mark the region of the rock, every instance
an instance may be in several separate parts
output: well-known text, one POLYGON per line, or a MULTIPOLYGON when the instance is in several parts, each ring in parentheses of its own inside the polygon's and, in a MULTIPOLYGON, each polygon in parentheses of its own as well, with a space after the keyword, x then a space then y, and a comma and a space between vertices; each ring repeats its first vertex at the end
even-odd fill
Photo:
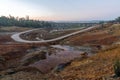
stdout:
POLYGON ((55 67, 56 68, 52 71, 58 72, 62 70, 66 67, 71 64, 71 60, 70 62, 64 63, 62 63, 55 67))
POLYGON ((85 58, 88 57, 88 53, 86 52, 80 54, 81 56, 81 58, 85 58))
POLYGON ((21 61, 21 66, 26 66, 40 60, 46 59, 46 53, 48 52, 42 51, 36 51, 38 52, 29 53, 26 55, 25 55, 21 61))
POLYGON ((17 72, 12 69, 8 69, 6 72, 6 74, 15 74, 13 73, 17 72))
POLYGON ((16 73, 17 72, 13 69, 8 69, 0 72, 0 76, 9 75, 16 73))

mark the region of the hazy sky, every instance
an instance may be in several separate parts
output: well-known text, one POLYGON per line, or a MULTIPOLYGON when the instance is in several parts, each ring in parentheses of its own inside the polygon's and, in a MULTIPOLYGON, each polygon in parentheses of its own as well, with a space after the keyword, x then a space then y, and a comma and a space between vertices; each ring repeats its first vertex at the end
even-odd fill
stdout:
POLYGON ((31 18, 43 20, 62 20, 66 21, 66 20, 70 21, 70 20, 74 21, 81 20, 104 20, 113 19, 119 16, 120 16, 120 0, 0 0, 0 16, 4 15, 7 16, 10 14, 13 16, 17 16, 24 17, 27 15, 31 16, 29 17, 31 18))

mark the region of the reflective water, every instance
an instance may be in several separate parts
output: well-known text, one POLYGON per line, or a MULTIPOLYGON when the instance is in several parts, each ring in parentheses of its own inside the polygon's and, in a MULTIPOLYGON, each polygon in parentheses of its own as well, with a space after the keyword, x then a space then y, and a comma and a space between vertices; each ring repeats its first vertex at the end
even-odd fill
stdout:
POLYGON ((62 50, 60 51, 59 49, 57 52, 50 55, 47 54, 47 58, 43 60, 41 60, 37 62, 36 62, 33 64, 29 65, 30 67, 34 67, 40 70, 41 72, 46 73, 50 71, 57 66, 57 65, 66 63, 76 58, 80 58, 82 56, 80 54, 84 52, 92 53, 91 52, 92 49, 88 47, 79 47, 77 46, 75 47, 63 45, 64 46, 58 45, 53 45, 51 46, 55 48, 57 49, 57 48, 62 50))

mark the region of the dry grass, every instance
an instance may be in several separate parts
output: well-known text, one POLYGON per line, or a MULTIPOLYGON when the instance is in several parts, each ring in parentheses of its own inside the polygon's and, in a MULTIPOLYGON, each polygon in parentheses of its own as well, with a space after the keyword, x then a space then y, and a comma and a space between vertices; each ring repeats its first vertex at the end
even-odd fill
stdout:
MULTIPOLYGON (((58 73, 57 74, 53 73, 55 75, 49 75, 48 73, 47 78, 49 80, 106 80, 105 77, 108 80, 111 80, 110 77, 111 76, 114 74, 114 70, 113 65, 116 58, 120 58, 120 45, 116 45, 114 46, 110 46, 105 49, 100 51, 96 54, 93 56, 82 60, 78 59, 72 61, 71 65, 66 67, 64 70, 58 73)), ((110 45, 115 42, 118 41, 119 41, 120 31, 120 24, 115 24, 111 26, 105 25, 105 27, 101 29, 97 29, 89 32, 87 32, 81 35, 82 34, 79 34, 77 35, 64 40, 65 41, 69 41, 70 43, 68 44, 78 45, 86 43, 94 44, 93 43, 104 45, 102 44, 110 45)), ((6 53, 13 51, 14 49, 14 48, 18 50, 16 51, 22 51, 27 49, 31 46, 29 44, 28 46, 25 44, 24 48, 23 45, 21 46, 17 46, 16 48, 16 45, 11 47, 9 46, 7 44, 7 46, 2 46, 1 44, 0 49, 1 49, 0 51, 4 50, 4 52, 6 47, 6 50, 8 46, 8 48, 8 49, 6 53), (22 46, 23 48, 21 48, 22 46)), ((37 79, 31 78, 33 77, 35 77, 39 79, 42 77, 40 76, 35 76, 35 74, 33 74, 31 75, 33 76, 29 79, 33 80, 37 80, 37 79)), ((12 76, 18 76, 21 74, 15 74, 12 76)), ((24 74, 28 76, 28 78, 31 74, 29 74, 27 75, 26 73, 24 74)), ((5 55, 5 53, 1 53, 3 54, 4 57, 5 55)), ((23 77, 24 75, 20 75, 23 77)), ((21 52, 16 52, 19 53, 21 52)))
POLYGON ((1 25, 0 30, 0 31, 4 31, 11 32, 24 31, 31 29, 33 28, 31 28, 19 27, 14 26, 8 27, 2 27, 1 25))
POLYGON ((113 25, 104 25, 104 28, 93 30, 89 31, 85 33, 76 35, 68 38, 63 41, 62 40, 62 44, 79 45, 86 44, 93 44, 106 45, 110 45, 114 43, 115 42, 119 41, 120 39, 119 35, 120 37, 120 24, 115 24, 113 25))
POLYGON ((73 61, 71 65, 66 68, 61 72, 58 74, 61 75, 65 80, 74 79, 72 80, 76 79, 80 79, 83 80, 81 79, 90 80, 102 80, 103 77, 112 76, 114 73, 113 65, 114 61, 116 58, 120 58, 120 46, 115 47, 117 46, 114 47, 112 48, 111 49, 106 51, 102 51, 92 57, 91 57, 87 59, 85 59, 81 61, 77 60, 73 61))
MULTIPOLYGON (((68 66, 62 71, 56 74, 54 73, 49 74, 41 76, 36 76, 36 74, 32 74, 32 78, 29 74, 28 72, 28 75, 26 73, 23 75, 17 73, 10 76, 9 78, 14 80, 17 80, 12 78, 16 77, 20 77, 18 76, 22 77, 21 79, 25 80, 28 76, 30 78, 28 79, 35 80, 39 79, 41 80, 42 77, 44 77, 49 80, 104 80, 104 78, 107 78, 107 80, 111 80, 110 77, 111 76, 114 74, 113 64, 116 59, 116 58, 120 58, 120 53, 119 55, 120 49, 120 45, 115 46, 109 47, 109 51, 108 49, 101 51, 97 54, 96 54, 93 56, 86 59, 81 60, 77 59, 72 62, 70 66, 68 66), (25 76, 27 75, 27 77, 25 76)), ((7 78, 9 77, 5 77, 3 80, 7 78)))

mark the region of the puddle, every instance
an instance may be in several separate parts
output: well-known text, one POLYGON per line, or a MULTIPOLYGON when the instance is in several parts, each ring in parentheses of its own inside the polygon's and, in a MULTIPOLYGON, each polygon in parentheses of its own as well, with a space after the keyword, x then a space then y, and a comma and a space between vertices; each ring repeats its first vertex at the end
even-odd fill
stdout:
POLYGON ((51 71, 53 69, 60 64, 64 64, 70 62, 71 60, 75 60, 74 59, 79 57, 80 58, 81 57, 81 53, 86 52, 89 54, 91 54, 91 50, 93 50, 89 47, 81 47, 75 46, 75 47, 64 45, 63 46, 59 45, 52 45, 51 47, 58 49, 62 49, 60 50, 59 50, 56 52, 50 55, 48 55, 49 53, 46 55, 47 58, 43 60, 41 60, 29 65, 30 67, 34 67, 38 69, 43 73, 47 73, 51 71))
POLYGON ((52 45, 53 48, 63 49, 65 51, 71 51, 76 52, 77 51, 82 52, 86 52, 90 54, 88 55, 92 55, 93 48, 88 46, 74 46, 62 45, 52 45))

